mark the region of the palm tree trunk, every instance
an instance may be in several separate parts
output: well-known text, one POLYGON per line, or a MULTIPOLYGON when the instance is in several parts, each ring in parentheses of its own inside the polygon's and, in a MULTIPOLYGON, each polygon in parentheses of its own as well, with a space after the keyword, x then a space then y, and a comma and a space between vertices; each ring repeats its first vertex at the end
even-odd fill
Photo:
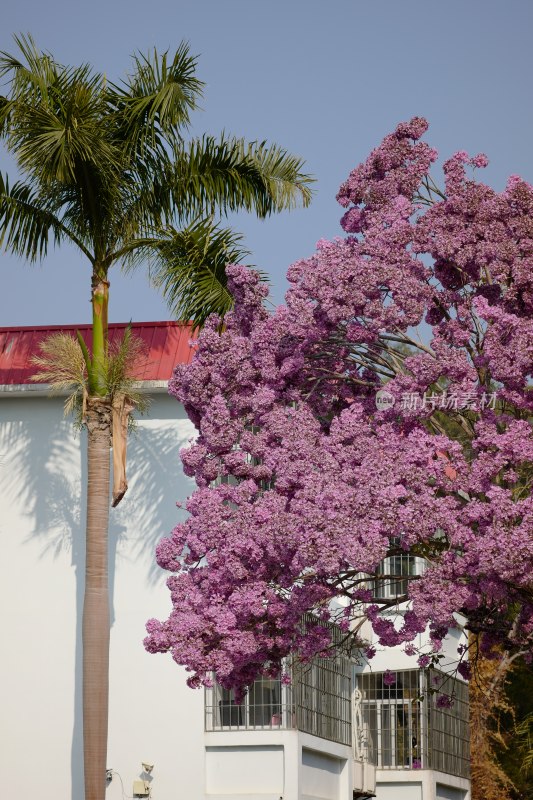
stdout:
POLYGON ((92 314, 93 357, 91 374, 89 375, 90 391, 101 396, 106 394, 105 375, 105 363, 108 351, 108 321, 109 283, 104 275, 97 271, 95 266, 92 278, 92 290, 91 294, 92 314))
POLYGON ((110 622, 108 584, 108 527, 109 511, 111 411, 109 402, 105 398, 88 397, 86 423, 88 435, 88 469, 86 547, 86 568, 83 619, 83 712, 84 750, 85 800, 104 800, 106 787, 107 734, 108 724, 109 656, 110 622))

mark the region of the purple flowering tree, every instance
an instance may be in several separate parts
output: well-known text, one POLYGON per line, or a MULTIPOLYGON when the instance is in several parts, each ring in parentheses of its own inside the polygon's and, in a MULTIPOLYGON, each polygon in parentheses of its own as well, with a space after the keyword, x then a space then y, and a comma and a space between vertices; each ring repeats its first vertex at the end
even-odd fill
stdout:
POLYGON ((221 335, 216 319, 202 332, 193 364, 177 368, 169 388, 197 427, 199 437, 182 454, 185 472, 196 479, 197 489, 186 503, 189 517, 158 545, 157 560, 168 571, 173 610, 166 622, 150 620, 145 645, 151 652, 168 652, 191 672, 191 686, 208 681, 212 671, 226 687, 248 685, 268 664, 274 671, 290 652, 308 658, 329 646, 325 627, 301 629, 302 614, 310 611, 326 619, 335 606, 340 627, 355 638, 360 619, 369 618, 382 645, 408 644, 429 625, 436 651, 457 610, 467 617, 469 630, 482 634, 485 648, 497 646, 515 654, 531 654, 533 631, 532 371, 533 357, 533 187, 514 176, 500 194, 474 177, 488 159, 460 152, 444 163, 445 188, 440 191, 429 174, 437 153, 421 140, 428 123, 417 118, 398 126, 347 179, 338 194, 346 237, 318 243, 316 254, 291 266, 286 304, 267 314, 263 304, 266 289, 252 272, 237 266, 227 268, 237 305, 221 335), (391 601, 377 600, 371 581, 384 557, 410 553, 427 559, 426 573, 410 580, 405 597, 411 603, 399 630, 379 612, 391 601))

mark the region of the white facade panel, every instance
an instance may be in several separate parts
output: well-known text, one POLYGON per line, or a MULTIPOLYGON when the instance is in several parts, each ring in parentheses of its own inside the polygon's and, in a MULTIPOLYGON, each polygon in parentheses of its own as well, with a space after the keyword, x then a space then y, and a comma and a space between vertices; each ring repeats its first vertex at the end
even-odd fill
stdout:
POLYGON ((422 783, 418 782, 407 783, 393 782, 379 783, 376 789, 376 800, 434 800, 431 798, 423 797, 422 787, 422 783))
POLYGON ((302 751, 301 788, 303 800, 338 800, 340 796, 340 776, 343 765, 341 759, 322 753, 304 748, 302 751))
POLYGON ((437 783, 436 788, 436 800, 465 800, 467 793, 464 789, 462 789, 444 785, 440 783, 437 783))
POLYGON ((267 745, 249 746, 210 747, 206 748, 206 759, 205 770, 207 795, 241 796, 247 794, 281 797, 284 791, 284 753, 283 746, 267 745))

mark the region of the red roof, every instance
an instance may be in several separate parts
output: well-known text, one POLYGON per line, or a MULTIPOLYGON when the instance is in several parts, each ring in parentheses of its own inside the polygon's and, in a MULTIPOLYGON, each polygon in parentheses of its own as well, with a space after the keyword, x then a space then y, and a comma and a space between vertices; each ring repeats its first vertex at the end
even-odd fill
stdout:
MULTIPOLYGON (((147 352, 147 359, 140 366, 139 373, 134 377, 146 381, 168 381, 175 365, 189 363, 194 353, 194 347, 191 347, 191 326, 170 322, 153 322, 131 323, 132 333, 144 341, 147 352)), ((4 327, 0 327, 0 385, 29 384, 37 368, 30 361, 31 356, 38 353, 38 343, 52 333, 62 331, 76 337, 76 331, 80 330, 90 350, 92 339, 91 325, 76 326, 4 327)), ((122 336, 127 324, 109 324, 110 342, 122 336)))

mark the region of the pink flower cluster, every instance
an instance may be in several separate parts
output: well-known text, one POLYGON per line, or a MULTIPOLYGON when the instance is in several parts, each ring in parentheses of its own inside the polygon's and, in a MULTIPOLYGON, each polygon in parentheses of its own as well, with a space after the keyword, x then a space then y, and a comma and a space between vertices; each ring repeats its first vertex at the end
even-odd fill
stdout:
POLYGON ((531 583, 533 560, 533 439, 530 419, 533 408, 533 188, 514 176, 500 194, 467 174, 467 168, 486 166, 486 157, 458 153, 445 163, 446 194, 439 191, 427 175, 437 153, 419 139, 428 128, 419 117, 401 125, 349 177, 338 193, 347 238, 320 242, 314 255, 291 265, 286 303, 270 315, 263 306, 265 289, 254 272, 236 265, 226 269, 236 301, 222 334, 215 319, 202 331, 193 363, 177 368, 169 387, 198 429, 197 440, 182 453, 184 469, 199 487, 187 501, 188 517, 156 549, 159 564, 173 573, 168 581, 173 608, 167 621, 150 620, 145 645, 150 652, 168 652, 191 672, 191 686, 206 683, 213 671, 226 687, 243 687, 266 669, 275 672, 291 652, 306 658, 326 652, 331 643, 325 626, 302 628, 302 616, 310 611, 323 620, 338 615, 342 631, 356 631, 359 619, 368 618, 383 645, 409 644, 429 623, 435 652, 458 611, 466 616, 471 630, 484 632, 486 646, 497 643, 516 651, 532 652, 533 618, 531 583), (385 556, 409 554, 427 558, 427 572, 408 583, 409 606, 399 626, 381 613, 386 602, 371 582, 385 556), (496 392, 496 407, 471 403, 464 409, 404 408, 399 400, 407 393, 465 394, 474 400, 496 392), (384 385, 396 403, 378 411, 374 395, 384 385), (418 339, 412 331, 425 320, 432 334, 418 339))

